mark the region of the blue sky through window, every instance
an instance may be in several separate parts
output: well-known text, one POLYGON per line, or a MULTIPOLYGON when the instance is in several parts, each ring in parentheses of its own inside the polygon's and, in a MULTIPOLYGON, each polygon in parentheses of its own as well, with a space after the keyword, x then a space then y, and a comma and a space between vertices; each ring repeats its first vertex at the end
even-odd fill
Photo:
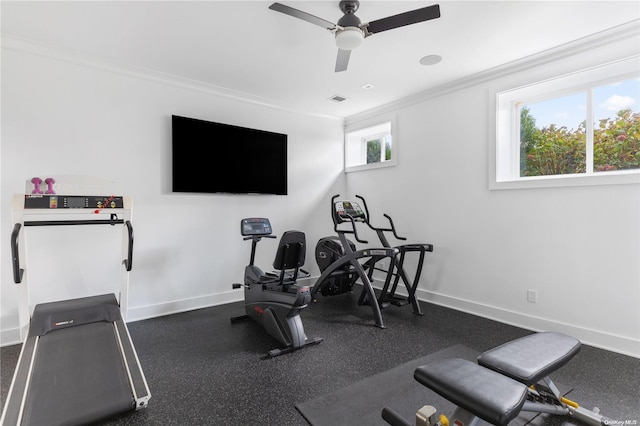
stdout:
MULTIPOLYGON (((536 127, 541 128, 554 124, 558 127, 565 126, 570 130, 575 130, 586 117, 586 94, 584 92, 540 102, 527 104, 531 114, 536 120, 536 127)), ((601 119, 614 117, 619 110, 630 108, 635 112, 640 112, 640 79, 631 79, 621 82, 600 86, 594 89, 595 118, 596 122, 601 119)))

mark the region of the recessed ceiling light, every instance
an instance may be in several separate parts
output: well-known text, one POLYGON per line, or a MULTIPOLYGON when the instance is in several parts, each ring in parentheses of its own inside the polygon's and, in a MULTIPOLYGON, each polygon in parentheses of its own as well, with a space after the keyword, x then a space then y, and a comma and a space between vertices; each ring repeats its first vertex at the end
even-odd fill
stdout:
POLYGON ((374 86, 371 84, 368 83, 363 85, 360 87, 366 90, 372 89, 374 86))
POLYGON ((439 63, 442 59, 442 57, 438 55, 428 55, 423 57, 419 60, 420 64, 425 65, 433 65, 439 63))

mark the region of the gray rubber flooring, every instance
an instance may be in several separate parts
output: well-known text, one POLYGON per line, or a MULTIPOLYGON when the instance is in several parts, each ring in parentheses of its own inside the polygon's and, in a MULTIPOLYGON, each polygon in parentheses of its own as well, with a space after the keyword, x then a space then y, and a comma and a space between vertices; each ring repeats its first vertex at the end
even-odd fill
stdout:
MULTIPOLYGON (((101 425, 308 425, 306 421, 295 408, 295 403, 307 401, 337 390, 410 361, 451 346, 460 344, 481 352, 530 333, 530 331, 431 304, 421 302, 423 316, 414 315, 410 306, 392 306, 382 311, 386 329, 375 328, 370 306, 357 306, 358 293, 321 297, 301 313, 307 337, 324 337, 323 343, 269 359, 261 359, 265 353, 279 345, 257 324, 251 321, 232 324, 230 318, 244 313, 243 303, 239 302, 131 323, 129 328, 150 388, 152 397, 146 409, 109 418, 101 425)), ((596 401, 603 414, 624 421, 619 426, 640 426, 640 359, 584 345, 576 357, 552 376, 555 381, 572 387, 576 395, 590 401, 596 401)), ((1 397, 4 405, 21 345, 13 345, 0 349, 1 397)), ((535 425, 578 424, 575 420, 545 415, 536 419, 535 425)))

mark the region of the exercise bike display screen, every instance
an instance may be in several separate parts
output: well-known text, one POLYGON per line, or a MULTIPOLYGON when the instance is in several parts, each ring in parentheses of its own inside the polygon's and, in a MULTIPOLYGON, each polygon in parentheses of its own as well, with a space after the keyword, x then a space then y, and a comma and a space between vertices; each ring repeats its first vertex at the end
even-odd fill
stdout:
POLYGON ((244 236, 269 235, 273 232, 268 218, 248 218, 241 221, 241 234, 244 236))

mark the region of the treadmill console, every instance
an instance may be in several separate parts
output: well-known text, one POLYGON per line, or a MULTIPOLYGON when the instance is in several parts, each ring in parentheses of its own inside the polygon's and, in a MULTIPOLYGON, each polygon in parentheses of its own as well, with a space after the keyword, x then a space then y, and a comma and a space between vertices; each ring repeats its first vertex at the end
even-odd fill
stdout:
POLYGON ((79 208, 96 209, 105 209, 124 208, 123 196, 75 196, 53 195, 25 194, 24 209, 75 209, 79 208))
POLYGON ((263 236, 270 235, 272 232, 271 224, 268 218, 246 218, 241 220, 241 232, 242 236, 263 236))
POLYGON ((351 221, 350 217, 355 221, 366 222, 366 215, 364 211, 357 202, 349 201, 338 201, 334 203, 334 220, 336 224, 351 221))

